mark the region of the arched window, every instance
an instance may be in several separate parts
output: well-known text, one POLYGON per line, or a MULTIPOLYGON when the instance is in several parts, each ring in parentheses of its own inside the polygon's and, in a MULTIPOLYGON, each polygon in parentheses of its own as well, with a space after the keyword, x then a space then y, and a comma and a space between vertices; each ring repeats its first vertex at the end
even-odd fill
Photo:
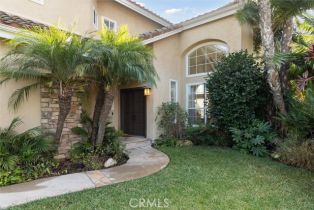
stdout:
POLYGON ((187 76, 192 76, 201 75, 205 74, 214 70, 214 63, 227 53, 228 53, 228 48, 225 44, 219 43, 206 43, 201 45, 200 45, 190 51, 187 55, 187 76))

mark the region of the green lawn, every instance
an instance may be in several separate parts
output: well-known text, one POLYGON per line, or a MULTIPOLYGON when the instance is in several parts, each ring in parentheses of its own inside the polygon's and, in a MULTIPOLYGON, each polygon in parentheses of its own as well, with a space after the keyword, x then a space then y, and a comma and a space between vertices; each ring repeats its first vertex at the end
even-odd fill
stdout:
MULTIPOLYGON (((294 210, 299 209, 309 210, 314 209, 314 173, 306 170, 291 167, 263 158, 258 158, 240 153, 234 150, 208 147, 185 147, 183 148, 164 148, 163 151, 168 154, 171 159, 170 165, 162 171, 149 177, 133 181, 105 187, 48 199, 35 202, 14 208, 15 209, 74 209, 104 209, 109 210, 132 209, 129 204, 131 198, 131 205, 135 206, 139 204, 138 199, 143 198, 150 201, 160 201, 160 206, 167 206, 163 199, 168 199, 169 207, 164 209, 184 209, 188 210, 221 209, 290 209, 294 210)), ((143 209, 161 209, 163 208, 140 208, 143 209)))

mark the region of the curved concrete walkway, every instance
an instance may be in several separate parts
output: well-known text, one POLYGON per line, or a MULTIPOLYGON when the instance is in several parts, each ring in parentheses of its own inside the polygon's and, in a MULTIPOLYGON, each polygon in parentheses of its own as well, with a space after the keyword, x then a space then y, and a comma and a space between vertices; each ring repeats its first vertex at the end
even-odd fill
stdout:
POLYGON ((65 194, 103 186, 122 182, 140 178, 147 176, 159 171, 167 166, 169 162, 169 158, 163 153, 151 147, 148 140, 141 138, 129 137, 124 140, 126 147, 126 151, 129 155, 129 159, 127 163, 120 166, 102 170, 85 172, 41 179, 25 183, 0 188, 0 209, 29 202, 36 200, 65 194))

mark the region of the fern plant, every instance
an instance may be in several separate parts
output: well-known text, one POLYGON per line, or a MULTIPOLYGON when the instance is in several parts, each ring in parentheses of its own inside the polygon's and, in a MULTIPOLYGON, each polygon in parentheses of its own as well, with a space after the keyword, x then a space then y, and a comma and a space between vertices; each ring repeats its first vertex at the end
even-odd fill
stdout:
POLYGON ((53 147, 52 143, 46 137, 43 132, 39 128, 35 128, 27 130, 22 133, 18 134, 15 129, 22 124, 21 119, 15 118, 8 127, 0 130, 0 169, 7 170, 12 170, 19 166, 25 167, 37 164, 42 158, 46 157, 49 152, 52 151, 53 147))
POLYGON ((276 136, 272 131, 271 128, 270 124, 267 122, 263 122, 258 120, 254 120, 252 124, 244 129, 232 128, 230 130, 232 134, 232 137, 235 143, 235 148, 239 149, 242 151, 246 152, 255 156, 264 156, 268 154, 267 147, 269 144, 273 143, 276 136))
POLYGON ((314 138, 314 91, 310 88, 309 88, 304 92, 304 97, 300 100, 296 99, 292 99, 290 102, 289 111, 286 115, 280 115, 279 118, 285 125, 288 129, 288 133, 296 135, 298 135, 299 139, 301 139, 314 138))

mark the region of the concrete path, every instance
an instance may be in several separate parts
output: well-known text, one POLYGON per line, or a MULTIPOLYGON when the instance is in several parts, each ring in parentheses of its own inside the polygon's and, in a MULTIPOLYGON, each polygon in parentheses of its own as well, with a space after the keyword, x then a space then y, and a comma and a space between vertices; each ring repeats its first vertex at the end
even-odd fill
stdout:
POLYGON ((44 198, 51 197, 84 190, 136 179, 147 176, 159 171, 167 166, 169 162, 169 158, 163 153, 151 147, 149 141, 143 138, 129 137, 123 141, 126 145, 126 151, 129 155, 129 159, 127 163, 116 167, 101 170, 85 172, 54 177, 41 179, 29 182, 0 188, 0 209, 6 208, 12 206, 21 204, 44 198))

